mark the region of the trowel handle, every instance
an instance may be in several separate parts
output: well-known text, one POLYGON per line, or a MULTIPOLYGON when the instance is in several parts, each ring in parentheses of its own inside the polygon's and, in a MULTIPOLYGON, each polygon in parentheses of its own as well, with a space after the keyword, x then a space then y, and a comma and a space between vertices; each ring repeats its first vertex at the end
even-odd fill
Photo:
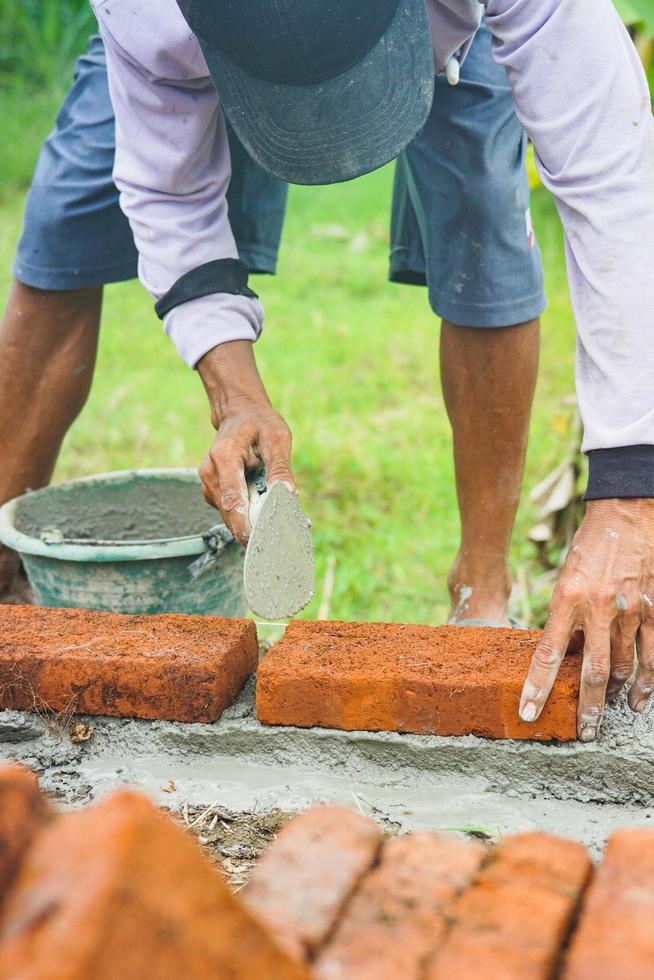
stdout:
POLYGON ((236 540, 229 530, 223 525, 217 525, 202 536, 208 550, 188 566, 190 577, 194 581, 201 577, 204 573, 217 564, 221 554, 225 548, 236 540))
POLYGON ((268 489, 266 478, 266 471, 263 465, 259 467, 245 472, 249 502, 249 510, 248 514, 250 527, 253 528, 259 515, 263 502, 264 497, 268 489))

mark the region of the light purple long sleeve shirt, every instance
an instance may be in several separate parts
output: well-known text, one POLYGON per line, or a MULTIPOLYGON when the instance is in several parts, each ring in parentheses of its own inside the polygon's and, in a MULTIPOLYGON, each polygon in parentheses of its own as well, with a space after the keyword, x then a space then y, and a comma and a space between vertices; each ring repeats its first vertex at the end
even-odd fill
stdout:
MULTIPOLYGON (((437 72, 456 54, 463 56, 484 15, 495 40, 494 57, 507 71, 519 117, 533 142, 542 179, 555 198, 563 222, 571 295, 577 326, 577 391, 585 429, 584 450, 654 444, 654 124, 648 87, 638 56, 610 0, 427 0, 437 72)), ((114 177, 139 250, 139 278, 157 300, 183 273, 211 260, 238 256, 224 198, 231 177, 228 144, 218 98, 199 46, 173 0, 91 0, 105 41, 111 93, 116 117, 116 157, 114 177)), ((262 329, 263 310, 257 300, 229 294, 213 294, 178 306, 165 316, 164 326, 184 360, 191 366, 217 344, 236 339, 256 340, 262 329)))

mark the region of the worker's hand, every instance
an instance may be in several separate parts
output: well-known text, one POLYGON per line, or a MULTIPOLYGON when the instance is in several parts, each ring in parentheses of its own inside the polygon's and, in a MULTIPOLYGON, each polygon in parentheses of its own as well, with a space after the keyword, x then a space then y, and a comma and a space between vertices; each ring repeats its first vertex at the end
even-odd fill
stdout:
POLYGON ((635 681, 629 691, 628 702, 633 712, 642 712, 654 687, 654 499, 612 499, 589 502, 584 520, 575 537, 553 598, 543 638, 535 652, 520 702, 520 717, 529 723, 538 718, 546 702, 571 639, 576 632, 583 631, 584 657, 578 711, 578 736, 584 743, 595 739, 602 723, 605 701, 616 696, 633 673, 635 647, 639 656, 635 681))
POLYGON ((284 481, 294 493, 295 484, 291 469, 291 433, 283 418, 272 408, 257 370, 251 342, 235 341, 215 347, 197 365, 208 395, 212 411, 212 421, 217 431, 216 437, 200 469, 204 495, 207 502, 219 510, 227 526, 244 546, 250 537, 249 500, 245 472, 265 465, 267 484, 284 481))

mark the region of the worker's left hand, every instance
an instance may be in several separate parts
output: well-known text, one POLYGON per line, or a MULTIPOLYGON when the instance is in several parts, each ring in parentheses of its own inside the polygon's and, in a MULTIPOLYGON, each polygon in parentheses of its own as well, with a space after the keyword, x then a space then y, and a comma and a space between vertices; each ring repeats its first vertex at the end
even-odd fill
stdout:
POLYGON ((654 687, 654 499, 611 499, 588 502, 584 520, 574 539, 551 603, 549 618, 542 639, 535 652, 521 698, 520 717, 530 723, 538 718, 547 700, 573 635, 582 630, 584 655, 577 720, 578 737, 586 743, 597 737, 603 718, 605 700, 616 696, 633 673, 635 647, 638 655, 638 666, 635 680, 629 691, 628 702, 633 712, 642 712, 654 687))

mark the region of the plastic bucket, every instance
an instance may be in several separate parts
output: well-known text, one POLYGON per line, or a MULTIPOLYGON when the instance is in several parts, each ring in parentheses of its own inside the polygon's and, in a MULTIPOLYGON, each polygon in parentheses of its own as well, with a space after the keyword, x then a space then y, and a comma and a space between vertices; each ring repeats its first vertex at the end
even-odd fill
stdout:
POLYGON ((25 494, 0 507, 0 542, 19 552, 38 603, 45 606, 76 607, 124 613, 180 613, 234 617, 245 614, 243 584, 243 550, 235 541, 225 544, 204 572, 194 579, 189 570, 194 561, 210 550, 204 535, 219 524, 219 515, 204 502, 197 473, 190 469, 157 469, 123 471, 86 477, 25 494))

